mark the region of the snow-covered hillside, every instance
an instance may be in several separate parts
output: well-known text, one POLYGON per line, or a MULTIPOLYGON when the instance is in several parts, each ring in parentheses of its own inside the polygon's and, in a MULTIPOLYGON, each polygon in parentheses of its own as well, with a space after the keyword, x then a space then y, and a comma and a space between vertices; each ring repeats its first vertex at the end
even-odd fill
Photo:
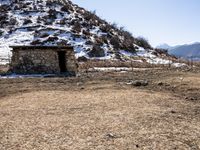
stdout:
POLYGON ((97 16, 93 13, 89 12, 84 9, 79 7, 68 0, 0 0, 0 59, 1 63, 7 63, 7 58, 11 55, 9 46, 18 45, 70 45, 74 46, 75 52, 77 58, 83 56, 92 59, 114 59, 138 56, 150 63, 166 63, 166 58, 170 57, 169 55, 157 51, 151 48, 148 44, 145 46, 143 41, 132 36, 129 32, 125 31, 121 28, 118 28, 114 25, 108 23, 97 16), (160 57, 165 55, 165 59, 160 57))

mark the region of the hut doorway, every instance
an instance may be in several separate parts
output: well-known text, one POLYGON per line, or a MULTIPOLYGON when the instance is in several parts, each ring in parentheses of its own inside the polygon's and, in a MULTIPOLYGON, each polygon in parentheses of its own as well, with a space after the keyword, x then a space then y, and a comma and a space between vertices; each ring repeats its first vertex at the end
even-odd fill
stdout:
POLYGON ((64 51, 58 51, 58 57, 59 61, 60 73, 64 73, 67 72, 66 63, 66 52, 64 51))

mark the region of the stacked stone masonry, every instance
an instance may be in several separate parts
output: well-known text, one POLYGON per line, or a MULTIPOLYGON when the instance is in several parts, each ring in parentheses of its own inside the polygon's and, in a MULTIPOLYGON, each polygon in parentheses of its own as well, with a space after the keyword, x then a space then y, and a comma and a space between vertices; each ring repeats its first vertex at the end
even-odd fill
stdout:
POLYGON ((58 54, 60 52, 64 52, 65 56, 65 60, 62 65, 65 65, 66 69, 66 73, 76 74, 77 72, 77 65, 73 49, 72 47, 53 47, 41 46, 37 47, 31 46, 13 46, 11 65, 11 71, 18 74, 57 74, 61 73, 61 69, 59 64, 60 62, 58 54))

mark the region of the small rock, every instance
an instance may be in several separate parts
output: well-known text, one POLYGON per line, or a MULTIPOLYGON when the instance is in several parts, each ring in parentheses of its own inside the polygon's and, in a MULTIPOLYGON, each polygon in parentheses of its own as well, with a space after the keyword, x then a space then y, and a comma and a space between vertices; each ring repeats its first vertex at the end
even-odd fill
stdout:
POLYGON ((172 110, 171 109, 171 113, 174 114, 176 113, 176 111, 172 110))
POLYGON ((164 85, 164 83, 162 82, 158 82, 159 87, 160 86, 164 85))
POLYGON ((186 100, 190 99, 188 98, 190 97, 185 97, 186 100))
POLYGON ((106 134, 106 137, 111 138, 116 138, 116 136, 114 134, 110 133, 106 134))
POLYGON ((132 84, 134 86, 147 86, 148 85, 148 81, 144 80, 135 80, 137 81, 133 81, 132 84))
POLYGON ((82 90, 86 89, 84 87, 80 87, 81 91, 82 90))
POLYGON ((193 101, 197 100, 198 99, 194 97, 190 97, 190 100, 193 101))
POLYGON ((128 82, 125 84, 129 85, 132 85, 133 83, 133 81, 128 82))
POLYGON ((83 84, 83 82, 79 82, 78 81, 77 86, 82 86, 83 84))

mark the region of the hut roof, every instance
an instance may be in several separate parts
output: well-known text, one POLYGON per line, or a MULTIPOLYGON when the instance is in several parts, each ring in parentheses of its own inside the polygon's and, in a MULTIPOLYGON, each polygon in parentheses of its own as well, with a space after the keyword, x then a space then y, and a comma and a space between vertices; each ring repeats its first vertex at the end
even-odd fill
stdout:
POLYGON ((24 46, 10 46, 10 48, 14 49, 12 50, 19 49, 27 50, 30 49, 42 49, 40 50, 44 49, 42 50, 47 49, 53 49, 57 50, 62 49, 66 49, 70 50, 74 48, 71 46, 35 46, 29 45, 31 46, 22 45, 24 46))

